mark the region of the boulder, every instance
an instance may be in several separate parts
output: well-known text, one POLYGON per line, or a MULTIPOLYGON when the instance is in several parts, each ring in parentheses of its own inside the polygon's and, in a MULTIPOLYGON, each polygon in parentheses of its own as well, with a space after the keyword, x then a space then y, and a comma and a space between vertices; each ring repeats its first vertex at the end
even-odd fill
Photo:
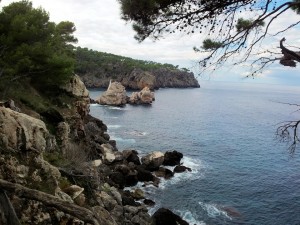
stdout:
POLYGON ((146 166, 146 170, 147 169, 151 171, 157 170, 163 163, 164 161, 164 154, 162 152, 156 151, 155 151, 141 158, 142 164, 146 166))
POLYGON ((77 198, 84 190, 85 189, 81 187, 76 185, 72 185, 69 187, 64 189, 63 191, 66 193, 73 199, 77 198))
POLYGON ((137 200, 144 199, 145 197, 144 192, 140 189, 138 188, 134 190, 131 194, 132 197, 137 200))
POLYGON ((149 199, 144 199, 143 203, 146 205, 151 207, 155 205, 155 202, 153 200, 149 199))
POLYGON ((128 161, 128 162, 132 162, 136 165, 141 165, 140 160, 138 156, 138 152, 134 150, 125 150, 122 152, 123 154, 124 159, 128 161))
POLYGON ((46 128, 46 126, 44 122, 38 119, 29 116, 25 114, 14 111, 8 108, 0 107, 0 147, 4 147, 5 149, 20 150, 31 150, 36 151, 40 153, 46 149, 46 140, 49 133, 46 128))
POLYGON ((131 95, 129 99, 129 103, 132 104, 150 104, 155 100, 154 93, 150 91, 151 90, 147 87, 145 87, 139 92, 133 92, 131 95))
POLYGON ((183 157, 183 154, 175 150, 176 151, 169 152, 171 151, 167 151, 164 155, 164 160, 163 165, 169 166, 173 166, 180 165, 180 161, 183 157))
POLYGON ((191 168, 186 167, 181 165, 179 165, 175 167, 173 172, 176 173, 181 173, 187 171, 191 172, 192 171, 191 168))
POLYGON ((101 98, 96 99, 96 102, 103 105, 107 105, 122 106, 126 104, 127 103, 127 99, 125 87, 120 83, 118 82, 112 82, 108 87, 107 91, 104 92, 100 97, 101 98))
POLYGON ((140 181, 142 182, 147 181, 154 181, 155 176, 154 178, 154 176, 150 171, 146 170, 144 166, 138 166, 137 169, 138 173, 137 177, 139 182, 140 181))
POLYGON ((174 176, 174 173, 170 170, 166 168, 161 167, 156 171, 154 172, 157 177, 162 177, 166 179, 169 179, 174 176))
POLYGON ((161 208, 154 213, 152 217, 154 221, 154 224, 159 225, 189 225, 188 223, 179 216, 175 214, 171 211, 169 209, 161 208))
POLYGON ((78 75, 74 75, 68 83, 64 86, 61 88, 72 94, 75 96, 80 97, 89 98, 89 91, 88 91, 78 75))

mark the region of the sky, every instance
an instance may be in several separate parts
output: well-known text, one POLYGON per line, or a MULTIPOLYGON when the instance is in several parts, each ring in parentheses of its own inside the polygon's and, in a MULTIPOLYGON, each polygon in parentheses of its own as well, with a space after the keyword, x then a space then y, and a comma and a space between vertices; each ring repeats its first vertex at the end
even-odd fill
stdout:
MULTIPOLYGON (((155 42, 148 39, 139 44, 134 38, 134 32, 131 26, 121 19, 120 6, 117 0, 32 0, 34 7, 43 7, 50 15, 50 20, 55 22, 66 21, 71 21, 75 23, 77 29, 74 35, 78 38, 78 45, 82 47, 86 47, 91 49, 129 57, 137 59, 148 60, 163 63, 169 63, 192 70, 201 84, 201 81, 221 81, 238 82, 261 83, 288 85, 300 85, 300 70, 297 68, 291 68, 283 67, 278 64, 267 70, 261 75, 254 79, 244 79, 247 68, 240 67, 238 68, 226 67, 216 73, 198 76, 197 61, 201 56, 193 51, 193 46, 200 46, 204 38, 198 35, 187 36, 182 34, 178 34, 174 36, 168 36, 155 42)), ((299 20, 300 16, 293 13, 288 13, 278 19, 274 24, 271 30, 275 32, 280 27, 285 24, 291 24, 291 22, 299 20)), ((298 39, 300 28, 296 28, 284 34, 287 40, 294 44, 298 43, 300 48, 300 39, 298 39)), ((0 4, 0 8, 16 1, 14 0, 2 0, 0 4)), ((270 39, 268 44, 273 45, 278 45, 279 37, 270 39)))

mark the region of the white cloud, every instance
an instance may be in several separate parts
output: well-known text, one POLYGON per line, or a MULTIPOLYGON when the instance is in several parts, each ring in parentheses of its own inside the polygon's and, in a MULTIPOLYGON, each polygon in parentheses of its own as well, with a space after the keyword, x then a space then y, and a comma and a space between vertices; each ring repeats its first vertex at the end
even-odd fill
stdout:
MULTIPOLYGON (((146 39, 143 43, 139 43, 133 38, 134 34, 130 24, 126 24, 121 18, 120 10, 120 6, 117 0, 32 0, 34 7, 43 7, 50 15, 50 20, 57 22, 68 20, 75 23, 77 30, 75 34, 79 41, 79 45, 83 47, 87 47, 92 49, 126 56, 134 58, 161 62, 162 63, 170 63, 188 68, 195 66, 195 62, 201 56, 193 51, 193 46, 200 46, 205 36, 196 35, 186 36, 180 34, 176 34, 172 36, 168 36, 156 42, 146 39)), ((299 21, 299 15, 290 12, 283 15, 277 19, 270 28, 271 33, 277 32, 282 26, 288 26, 293 21, 299 21)), ((284 34, 288 43, 300 43, 299 35, 299 27, 289 31, 284 34)), ((265 46, 278 46, 278 41, 281 37, 275 38, 271 38, 265 41, 265 46)), ((235 75, 237 79, 241 79, 239 75, 244 73, 246 68, 242 67, 238 69, 231 69, 231 74, 235 75)), ((229 72, 227 72, 228 68, 224 68, 222 72, 215 75, 218 78, 228 76, 229 72)), ((1 0, 1 6, 10 4, 14 0, 1 0)))

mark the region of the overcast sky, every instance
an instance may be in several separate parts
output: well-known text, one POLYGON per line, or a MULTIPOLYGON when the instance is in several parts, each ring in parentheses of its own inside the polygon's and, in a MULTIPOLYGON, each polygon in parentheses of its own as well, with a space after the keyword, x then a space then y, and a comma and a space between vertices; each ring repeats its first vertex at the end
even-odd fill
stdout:
MULTIPOLYGON (((155 61, 163 63, 170 63, 194 70, 195 63, 200 56, 193 51, 193 47, 201 45, 203 38, 196 35, 192 36, 176 35, 178 36, 168 36, 158 41, 146 40, 142 43, 139 43, 133 38, 134 34, 131 25, 120 19, 120 7, 117 0, 32 0, 34 7, 40 6, 49 12, 51 21, 57 22, 69 20, 75 23, 77 30, 75 34, 79 41, 78 45, 82 47, 87 47, 92 49, 139 59, 155 61)), ((260 77, 254 80, 254 82, 265 83, 296 84, 300 85, 300 69, 287 69, 277 65, 273 70, 268 70, 260 77)), ((214 75, 199 77, 199 80, 238 81, 245 82, 242 78, 245 71, 236 69, 224 68, 224 72, 220 72, 214 75)), ((282 17, 274 25, 273 31, 286 22, 291 23, 291 18, 298 20, 300 16, 294 13, 286 17, 282 17)), ((298 38, 299 34, 296 29, 284 35, 288 41, 292 41, 300 46, 300 42, 298 38)), ((14 0, 2 0, 0 4, 2 7, 16 1, 14 0)), ((251 78, 246 82, 253 82, 251 78)), ((278 44, 278 37, 275 43, 278 44)))

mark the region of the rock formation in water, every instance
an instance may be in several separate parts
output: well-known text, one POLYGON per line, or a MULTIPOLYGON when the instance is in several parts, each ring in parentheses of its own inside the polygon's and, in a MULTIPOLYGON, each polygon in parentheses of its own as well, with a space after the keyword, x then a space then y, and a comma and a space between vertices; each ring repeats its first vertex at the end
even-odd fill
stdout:
POLYGON ((106 91, 97 99, 96 100, 97 103, 104 105, 122 106, 125 105, 127 102, 127 97, 125 88, 121 83, 117 82, 110 82, 110 83, 106 91))
POLYGON ((133 92, 130 97, 128 103, 131 104, 137 105, 142 104, 151 104, 155 99, 154 94, 155 93, 150 91, 149 87, 145 87, 139 92, 133 92))

